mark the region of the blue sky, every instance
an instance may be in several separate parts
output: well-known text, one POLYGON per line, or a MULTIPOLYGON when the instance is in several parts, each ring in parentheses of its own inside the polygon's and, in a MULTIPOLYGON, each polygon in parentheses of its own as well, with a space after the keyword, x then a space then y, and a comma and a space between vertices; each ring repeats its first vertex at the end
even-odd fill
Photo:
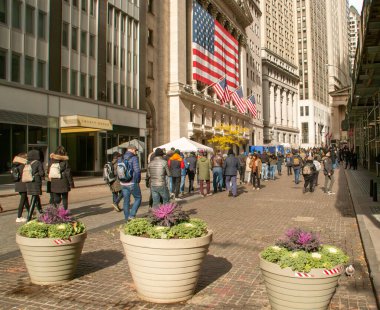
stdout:
POLYGON ((360 15, 361 13, 362 8, 363 0, 349 0, 349 4, 354 6, 357 10, 359 13, 360 15))

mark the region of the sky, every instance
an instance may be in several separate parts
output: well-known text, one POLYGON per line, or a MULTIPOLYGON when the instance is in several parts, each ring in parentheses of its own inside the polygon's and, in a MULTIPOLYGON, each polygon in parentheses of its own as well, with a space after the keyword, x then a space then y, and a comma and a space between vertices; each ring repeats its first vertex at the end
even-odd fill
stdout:
POLYGON ((349 0, 349 4, 354 6, 357 10, 360 15, 361 13, 362 7, 363 1, 364 0, 349 0))

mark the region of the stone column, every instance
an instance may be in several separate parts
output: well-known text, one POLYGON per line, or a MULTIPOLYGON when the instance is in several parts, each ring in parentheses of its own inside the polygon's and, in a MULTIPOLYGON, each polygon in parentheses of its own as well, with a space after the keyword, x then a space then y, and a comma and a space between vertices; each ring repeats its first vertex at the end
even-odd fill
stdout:
POLYGON ((269 82, 269 124, 272 125, 275 123, 275 103, 276 97, 274 85, 273 83, 269 82))

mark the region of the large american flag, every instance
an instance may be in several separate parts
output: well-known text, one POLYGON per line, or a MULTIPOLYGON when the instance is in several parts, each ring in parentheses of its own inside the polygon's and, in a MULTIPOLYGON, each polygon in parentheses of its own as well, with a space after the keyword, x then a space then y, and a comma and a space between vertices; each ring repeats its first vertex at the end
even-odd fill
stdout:
POLYGON ((215 91, 222 103, 223 104, 229 101, 230 101, 230 94, 225 76, 224 78, 219 81, 213 85, 213 87, 215 91))
POLYGON ((215 83, 226 75, 227 82, 230 89, 234 89, 239 86, 239 58, 238 43, 236 39, 217 21, 195 0, 193 2, 193 36, 192 49, 193 53, 192 57, 193 63, 193 78, 206 84, 211 85, 215 83))
POLYGON ((253 118, 257 118, 257 108, 255 99, 254 95, 252 95, 246 99, 246 104, 249 110, 253 117, 253 118))
POLYGON ((237 108, 240 113, 245 113, 246 111, 246 105, 243 98, 243 91, 241 86, 240 86, 233 92, 231 94, 232 101, 234 102, 237 108))

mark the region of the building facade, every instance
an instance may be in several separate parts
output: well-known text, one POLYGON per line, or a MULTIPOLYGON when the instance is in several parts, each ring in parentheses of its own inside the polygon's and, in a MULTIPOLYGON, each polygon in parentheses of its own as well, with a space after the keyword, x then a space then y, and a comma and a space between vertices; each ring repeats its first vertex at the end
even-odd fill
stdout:
POLYGON ((349 11, 349 56, 351 68, 351 72, 352 71, 354 67, 356 50, 357 49, 360 31, 360 15, 354 6, 350 6, 349 11))
MULTIPOLYGON (((49 155, 60 143, 67 148, 74 174, 93 174, 101 171, 104 163, 111 152, 117 149, 119 145, 133 140, 141 151, 145 150, 146 113, 140 110, 139 63, 139 1, 95 0, 64 0, 50 1, 0 0, 0 87, 2 95, 0 99, 0 123, 2 143, 8 147, 0 149, 1 166, 0 174, 5 174, 9 170, 12 158, 17 154, 34 148, 40 150, 42 158, 47 165, 49 155)), ((144 163, 144 151, 140 159, 144 163)))
POLYGON ((145 17, 141 13, 141 20, 146 20, 147 28, 145 32, 147 34, 145 55, 146 92, 145 105, 147 113, 148 131, 148 144, 153 147, 181 137, 186 137, 204 144, 213 136, 226 134, 218 128, 222 124, 246 129, 241 134, 245 141, 243 148, 247 149, 248 145, 262 143, 261 98, 261 90, 260 65, 257 53, 260 11, 258 1, 221 1, 213 0, 159 1, 147 0, 146 4, 145 17), (239 82, 242 87, 245 97, 251 94, 255 96, 258 113, 258 119, 253 119, 249 113, 240 113, 233 104, 222 104, 213 91, 212 87, 194 79, 193 74, 193 17, 195 5, 201 6, 201 10, 210 18, 219 22, 238 42, 239 62, 238 66, 239 82), (249 28, 254 22, 257 27, 249 28), (255 43, 248 47, 250 41, 255 43))
POLYGON ((286 144, 293 147, 298 147, 299 141, 298 116, 298 86, 299 80, 298 73, 295 29, 296 31, 295 18, 296 11, 294 1, 279 1, 261 0, 262 17, 261 22, 261 44, 263 96, 264 144, 286 144))

